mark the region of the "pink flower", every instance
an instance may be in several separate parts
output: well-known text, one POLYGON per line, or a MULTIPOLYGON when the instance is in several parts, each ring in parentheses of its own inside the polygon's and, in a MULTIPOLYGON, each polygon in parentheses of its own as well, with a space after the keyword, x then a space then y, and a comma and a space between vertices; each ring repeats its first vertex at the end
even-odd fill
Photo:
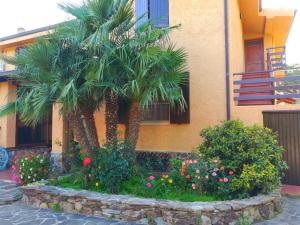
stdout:
POLYGON ((219 180, 220 183, 223 183, 224 181, 221 177, 219 180))
POLYGON ((14 171, 16 171, 16 166, 14 164, 12 167, 13 172, 14 171))
POLYGON ((235 173, 233 171, 229 171, 229 175, 233 175, 235 173))
POLYGON ((35 177, 38 175, 36 174, 32 175, 35 177))
POLYGON ((224 183, 226 183, 230 180, 228 178, 224 178, 224 183))
POLYGON ((193 190, 197 189, 196 188, 196 185, 194 183, 191 185, 193 190))
POLYGON ((207 175, 206 174, 205 179, 209 179, 209 176, 207 175))
POLYGON ((224 171, 225 169, 224 165, 223 167, 222 165, 220 168, 221 171, 224 171))
POLYGON ((153 185, 149 182, 146 184, 148 188, 149 188, 153 185))
POLYGON ((216 160, 213 160, 214 163, 218 163, 218 160, 214 159, 216 160))
POLYGON ((214 172, 218 171, 218 168, 214 168, 213 171, 216 171, 214 172))
POLYGON ((212 176, 216 177, 214 176, 217 176, 217 174, 218 173, 214 172, 213 171, 212 176))
POLYGON ((149 178, 150 180, 154 180, 156 178, 154 176, 150 176, 149 178))
POLYGON ((88 174, 88 177, 92 177, 92 174, 88 174))
POLYGON ((197 164, 197 160, 193 160, 194 165, 196 162, 197 164))

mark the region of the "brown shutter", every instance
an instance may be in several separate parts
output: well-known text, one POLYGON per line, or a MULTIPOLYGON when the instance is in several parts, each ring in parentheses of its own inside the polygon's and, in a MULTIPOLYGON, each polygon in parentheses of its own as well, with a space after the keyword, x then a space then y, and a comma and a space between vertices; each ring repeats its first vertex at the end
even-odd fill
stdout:
POLYGON ((127 119, 127 115, 129 107, 128 103, 125 99, 121 98, 119 98, 118 103, 118 108, 119 106, 118 113, 118 120, 119 124, 126 124, 127 119))
POLYGON ((189 124, 190 122, 190 99, 189 86, 189 82, 186 84, 182 85, 182 89, 183 95, 187 104, 186 108, 182 111, 183 110, 178 109, 178 107, 171 108, 170 115, 170 123, 173 124, 189 124))

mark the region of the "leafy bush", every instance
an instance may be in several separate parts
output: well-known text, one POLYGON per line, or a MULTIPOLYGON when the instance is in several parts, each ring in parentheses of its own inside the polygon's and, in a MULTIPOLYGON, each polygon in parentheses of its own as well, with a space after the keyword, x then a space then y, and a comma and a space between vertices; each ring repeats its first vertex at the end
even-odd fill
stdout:
POLYGON ((22 185, 28 184, 34 182, 39 181, 48 177, 50 170, 50 157, 47 155, 43 155, 31 153, 21 156, 17 161, 16 159, 16 164, 12 166, 14 173, 13 177, 15 181, 22 185))
MULTIPOLYGON (((198 148, 200 157, 202 157, 206 160, 220 160, 220 163, 227 168, 227 171, 235 171, 232 177, 232 181, 228 190, 228 198, 245 197, 257 195, 259 193, 267 193, 277 188, 280 184, 284 171, 287 167, 286 163, 282 160, 282 154, 284 150, 282 147, 278 146, 277 137, 271 130, 260 126, 255 126, 247 127, 240 121, 227 121, 224 124, 206 129, 201 132, 204 141, 198 148)), ((212 184, 210 188, 214 189, 212 184)))
POLYGON ((195 195, 208 195, 217 197, 220 199, 224 199, 228 194, 234 171, 226 169, 218 160, 209 161, 205 161, 199 158, 200 159, 181 160, 173 159, 171 162, 171 170, 169 175, 164 175, 160 177, 151 176, 145 181, 145 185, 149 189, 146 191, 153 191, 158 197, 162 193, 169 192, 173 192, 192 193, 195 195))
POLYGON ((134 174, 135 162, 135 154, 133 149, 128 145, 124 143, 120 143, 113 147, 104 147, 99 150, 98 155, 95 162, 91 164, 93 168, 92 169, 92 173, 98 180, 99 178, 100 183, 108 192, 113 193, 118 193, 120 190, 123 183, 127 180, 134 174))

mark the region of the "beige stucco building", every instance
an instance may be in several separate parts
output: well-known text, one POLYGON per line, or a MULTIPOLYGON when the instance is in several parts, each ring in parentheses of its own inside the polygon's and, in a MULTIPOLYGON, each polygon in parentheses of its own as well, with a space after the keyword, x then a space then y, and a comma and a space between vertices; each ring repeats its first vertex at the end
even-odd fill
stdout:
MULTIPOLYGON (((292 10, 267 10, 261 8, 261 2, 256 0, 171 0, 168 3, 168 23, 172 25, 181 24, 181 28, 172 33, 171 38, 176 45, 185 48, 188 54, 188 65, 190 72, 189 101, 188 119, 180 122, 167 118, 147 121, 143 122, 138 143, 138 149, 148 151, 161 151, 184 152, 190 151, 200 143, 199 133, 201 129, 217 124, 228 119, 240 119, 249 124, 257 123, 262 124, 262 110, 300 109, 299 105, 291 104, 277 104, 276 99, 248 100, 234 100, 234 97, 243 96, 240 92, 234 93, 235 86, 234 80, 247 78, 245 73, 261 72, 256 74, 258 79, 264 70, 268 77, 285 76, 279 69, 275 72, 270 72, 266 49, 285 45, 296 12, 292 10), (244 73, 237 76, 236 73, 244 73)), ((34 42, 35 38, 44 35, 53 30, 54 26, 50 26, 31 31, 26 31, 8 37, 0 38, 0 52, 13 56, 19 48, 34 42)), ((29 140, 23 140, 20 134, 27 132, 14 114, 0 119, 0 146, 9 147, 15 147, 29 140)), ((63 119, 59 115, 58 110, 53 108, 52 122, 41 128, 39 138, 44 144, 51 144, 53 152, 61 152, 61 144, 65 135, 65 125, 63 119)), ((16 87, 13 81, 8 81, 5 76, 9 71, 15 69, 9 65, 5 65, 5 69, 0 74, 0 105, 13 100, 16 87)), ((104 109, 95 114, 101 141, 105 138, 104 129, 104 109)), ((121 130, 124 125, 120 125, 121 130)))

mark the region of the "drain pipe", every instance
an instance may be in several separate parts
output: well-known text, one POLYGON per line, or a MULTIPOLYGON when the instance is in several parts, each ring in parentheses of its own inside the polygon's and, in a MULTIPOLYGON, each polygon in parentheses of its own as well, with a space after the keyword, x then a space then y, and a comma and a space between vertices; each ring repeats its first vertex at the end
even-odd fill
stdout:
POLYGON ((226 108, 227 120, 230 120, 231 118, 230 98, 230 73, 229 68, 230 70, 229 61, 229 43, 228 24, 228 0, 224 0, 224 19, 225 37, 225 56, 226 82, 226 108))

